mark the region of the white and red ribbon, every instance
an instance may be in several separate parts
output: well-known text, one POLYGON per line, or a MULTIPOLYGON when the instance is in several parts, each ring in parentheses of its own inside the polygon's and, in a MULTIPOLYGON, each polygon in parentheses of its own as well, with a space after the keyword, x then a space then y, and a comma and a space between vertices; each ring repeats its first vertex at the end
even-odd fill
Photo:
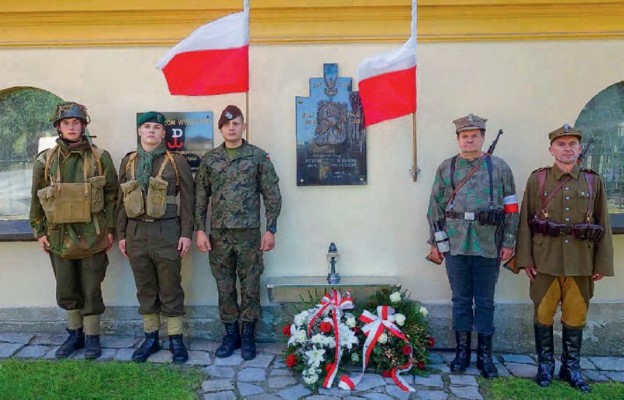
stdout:
POLYGON ((365 310, 359 318, 364 324, 362 330, 366 336, 366 340, 363 346, 362 367, 362 371, 360 375, 352 379, 345 375, 341 376, 339 387, 345 390, 353 390, 361 380, 369 363, 370 356, 382 333, 386 331, 390 334, 406 342, 410 347, 410 352, 407 363, 401 366, 395 367, 390 371, 392 378, 396 385, 404 391, 414 392, 415 391, 400 375, 400 373, 409 371, 412 366, 412 350, 411 345, 408 339, 393 322, 395 322, 394 309, 389 306, 377 306, 377 316, 365 310))
POLYGON ((336 376, 342 355, 342 349, 340 345, 339 328, 340 320, 344 312, 343 310, 353 309, 354 305, 351 297, 350 292, 346 292, 342 296, 336 289, 332 289, 329 294, 325 294, 321 300, 320 306, 316 312, 312 315, 308 324, 308 337, 312 337, 312 331, 314 323, 317 319, 330 312, 331 312, 332 322, 334 332, 335 346, 335 357, 334 362, 331 366, 323 382, 323 388, 330 388, 336 376))

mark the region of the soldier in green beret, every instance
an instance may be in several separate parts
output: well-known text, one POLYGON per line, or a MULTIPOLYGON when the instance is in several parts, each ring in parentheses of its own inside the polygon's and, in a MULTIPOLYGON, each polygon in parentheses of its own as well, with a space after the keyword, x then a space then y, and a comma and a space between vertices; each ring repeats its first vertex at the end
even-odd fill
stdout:
POLYGON ((192 242, 194 185, 190 166, 182 155, 167 151, 165 144, 165 116, 157 112, 148 112, 140 115, 137 120, 137 131, 140 141, 136 151, 128 153, 122 160, 120 167, 120 189, 118 199, 116 224, 120 250, 129 259, 136 283, 139 312, 143 317, 145 339, 132 356, 134 362, 145 362, 150 355, 160 350, 159 330, 162 316, 166 317, 170 351, 174 363, 185 363, 188 359, 188 352, 183 340, 184 293, 181 283, 181 259, 188 251, 192 242))
POLYGON ((106 252, 113 246, 114 214, 117 192, 117 175, 110 154, 94 145, 85 134, 85 129, 90 120, 85 106, 74 102, 63 102, 58 105, 51 118, 59 136, 54 147, 40 153, 34 162, 30 222, 42 251, 49 255, 56 280, 56 297, 58 305, 67 311, 67 326, 68 338, 56 351, 56 358, 66 358, 76 350, 85 348, 85 359, 95 359, 101 355, 100 332, 100 316, 105 310, 101 288, 109 261, 106 252))
POLYGON ((528 177, 521 209, 516 262, 519 267, 524 269, 530 281, 530 297, 534 304, 534 327, 535 341, 539 364, 535 380, 542 387, 548 386, 553 378, 555 367, 553 337, 554 314, 560 304, 562 313, 562 364, 558 376, 583 393, 591 389, 580 373, 580 353, 583 333, 590 301, 594 291, 594 282, 614 274, 613 243, 604 184, 601 179, 593 170, 580 168, 578 160, 582 150, 581 145, 582 133, 566 124, 549 134, 550 146, 549 150, 554 159, 554 165, 536 170, 528 177))
POLYGON ((518 218, 518 206, 513 175, 507 163, 500 158, 483 152, 482 148, 485 136, 486 119, 470 114, 453 121, 460 153, 444 161, 438 168, 432 188, 428 212, 431 252, 428 259, 440 265, 446 259, 446 270, 452 293, 453 327, 456 339, 456 355, 450 366, 452 372, 464 372, 470 364, 471 352, 471 333, 473 329, 478 333, 477 366, 484 378, 493 378, 499 375, 492 359, 492 338, 494 334, 494 296, 499 270, 499 262, 510 258, 514 249, 518 218))
POLYGON ((201 163, 196 178, 195 227, 197 234, 197 247, 204 252, 210 251, 210 264, 213 275, 217 281, 220 317, 225 327, 226 334, 215 355, 220 358, 229 357, 235 349, 241 348, 242 359, 249 360, 255 358, 256 352, 254 333, 256 320, 260 317, 260 277, 264 269, 262 253, 274 249, 278 218, 281 208, 281 196, 276 173, 267 153, 242 139, 245 126, 241 109, 230 104, 223 111, 218 122, 218 127, 224 139, 224 143, 206 154, 201 163), (260 234, 260 195, 263 199, 266 213, 266 233, 260 234), (212 208, 211 232, 208 237, 206 233, 207 206, 210 199, 212 208), (239 306, 237 299, 236 280, 239 275, 241 302, 239 306), (242 336, 239 330, 239 318, 242 322, 242 336))

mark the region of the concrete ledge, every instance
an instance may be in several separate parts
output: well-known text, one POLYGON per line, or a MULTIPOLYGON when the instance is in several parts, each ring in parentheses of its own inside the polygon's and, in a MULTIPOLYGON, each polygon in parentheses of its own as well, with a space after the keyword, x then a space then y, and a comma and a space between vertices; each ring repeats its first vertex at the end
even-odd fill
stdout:
MULTIPOLYGON (((609 303, 593 303, 590 308, 583 346, 583 355, 608 355, 621 356, 624 352, 624 302, 611 302, 609 303)), ((498 303, 495 314, 495 323, 497 331, 494 342, 494 350, 499 352, 520 353, 533 353, 533 308, 531 303, 498 303)), ((61 333, 65 327, 65 311, 55 307, 30 307, 26 308, 0 308, 0 332, 37 333, 61 333)), ((223 333, 217 306, 188 306, 185 318, 185 329, 188 336, 219 341, 223 333)), ((142 336, 142 321, 135 306, 109 306, 102 318, 102 333, 106 335, 121 335, 142 336)), ((277 342, 285 340, 280 331, 283 325, 292 321, 292 317, 296 312, 293 304, 263 305, 262 321, 259 321, 257 340, 265 342, 277 342)), ((451 321, 451 303, 425 304, 429 311, 429 321, 432 334, 436 340, 436 349, 449 349, 454 347, 454 338, 451 321)), ((557 322, 555 326, 557 353, 560 345, 557 338, 561 336, 561 325, 557 322)), ((476 338, 472 345, 476 347, 476 338)))

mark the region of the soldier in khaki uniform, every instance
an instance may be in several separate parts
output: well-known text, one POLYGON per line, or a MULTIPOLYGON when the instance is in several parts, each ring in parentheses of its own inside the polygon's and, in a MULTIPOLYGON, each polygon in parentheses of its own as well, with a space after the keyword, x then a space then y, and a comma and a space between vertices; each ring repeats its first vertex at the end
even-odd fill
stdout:
POLYGON ((486 119, 470 114, 454 121, 457 140, 461 153, 444 161, 438 168, 432 190, 427 216, 430 228, 431 253, 427 258, 439 264, 446 259, 446 270, 452 293, 453 313, 453 327, 456 339, 456 356, 450 366, 452 372, 464 372, 470 364, 471 352, 471 333, 473 329, 478 333, 477 366, 484 378, 493 378, 499 375, 492 359, 492 338, 494 334, 494 300, 495 288, 499 273, 499 261, 511 258, 515 244, 518 216, 518 207, 512 171, 504 160, 482 151, 485 135, 486 119))
POLYGON ((534 305, 534 327, 536 348, 539 364, 535 381, 543 387, 549 386, 554 374, 553 319, 559 303, 562 311, 563 343, 559 377, 580 391, 589 392, 590 388, 580 373, 580 355, 583 329, 585 325, 590 299, 593 295, 595 281, 614 274, 612 237, 604 185, 600 177, 593 171, 580 168, 577 161, 581 152, 582 133, 566 124, 549 134, 551 155, 555 158, 554 166, 537 169, 528 178, 521 209, 516 261, 518 266, 524 269, 530 281, 530 295, 534 305))
POLYGON ((58 105, 51 119, 59 135, 56 146, 40 153, 34 162, 30 222, 42 251, 49 254, 56 279, 56 297, 58 305, 67 311, 67 325, 68 338, 56 351, 56 358, 66 358, 76 350, 85 347, 85 359, 95 359, 101 355, 100 332, 100 316, 105 310, 101 290, 101 284, 105 276, 108 263, 107 252, 113 244, 114 214, 117 192, 117 175, 109 153, 96 147, 85 135, 85 129, 90 120, 85 107, 75 102, 65 102, 58 105))
POLYGON ((174 363, 185 363, 188 359, 188 352, 183 341, 184 292, 181 283, 181 259, 190 248, 193 228, 194 183, 190 167, 183 156, 165 150, 165 116, 157 112, 148 112, 140 115, 137 120, 137 130, 140 142, 136 152, 128 153, 122 160, 120 168, 120 185, 116 222, 120 250, 129 259, 136 283, 139 313, 143 316, 145 339, 132 356, 132 361, 145 362, 150 355, 160 350, 159 334, 161 315, 167 317, 167 327, 169 339, 169 349, 174 363))
POLYGON ((249 360, 256 356, 254 333, 256 320, 260 317, 260 277, 264 269, 262 252, 274 249, 278 218, 281 208, 281 197, 276 173, 267 153, 242 139, 245 126, 242 113, 238 107, 231 105, 224 109, 217 124, 224 138, 224 144, 206 154, 201 163, 196 178, 195 227, 197 231, 197 247, 204 252, 210 251, 211 270, 217 282, 220 316, 226 331, 223 342, 216 352, 218 358, 229 357, 235 349, 241 348, 242 359, 249 360), (260 236, 260 196, 262 196, 266 212, 266 232, 260 236), (210 237, 206 235, 206 224, 207 206, 210 199, 212 214, 210 237), (236 279, 238 274, 242 296, 240 306, 237 300, 236 279), (242 339, 238 322, 242 319, 242 339))

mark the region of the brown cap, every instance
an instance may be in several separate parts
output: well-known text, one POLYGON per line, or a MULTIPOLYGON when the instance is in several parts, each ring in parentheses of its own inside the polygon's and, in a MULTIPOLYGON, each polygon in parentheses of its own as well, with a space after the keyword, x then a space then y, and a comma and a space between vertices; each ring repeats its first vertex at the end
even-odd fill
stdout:
POLYGON ((466 116, 459 118, 453 121, 455 125, 456 129, 456 133, 463 131, 476 129, 485 130, 486 128, 486 124, 487 118, 482 118, 471 113, 466 116))
POLYGON ((561 127, 549 133, 548 136, 551 143, 555 139, 559 137, 566 136, 573 136, 577 137, 580 141, 582 138, 582 134, 580 131, 573 128, 568 124, 566 123, 561 127))
POLYGON ((237 106, 233 105, 228 105, 222 112, 220 117, 218 121, 218 127, 220 130, 222 126, 229 121, 235 119, 235 118, 240 117, 244 119, 242 112, 237 106))

